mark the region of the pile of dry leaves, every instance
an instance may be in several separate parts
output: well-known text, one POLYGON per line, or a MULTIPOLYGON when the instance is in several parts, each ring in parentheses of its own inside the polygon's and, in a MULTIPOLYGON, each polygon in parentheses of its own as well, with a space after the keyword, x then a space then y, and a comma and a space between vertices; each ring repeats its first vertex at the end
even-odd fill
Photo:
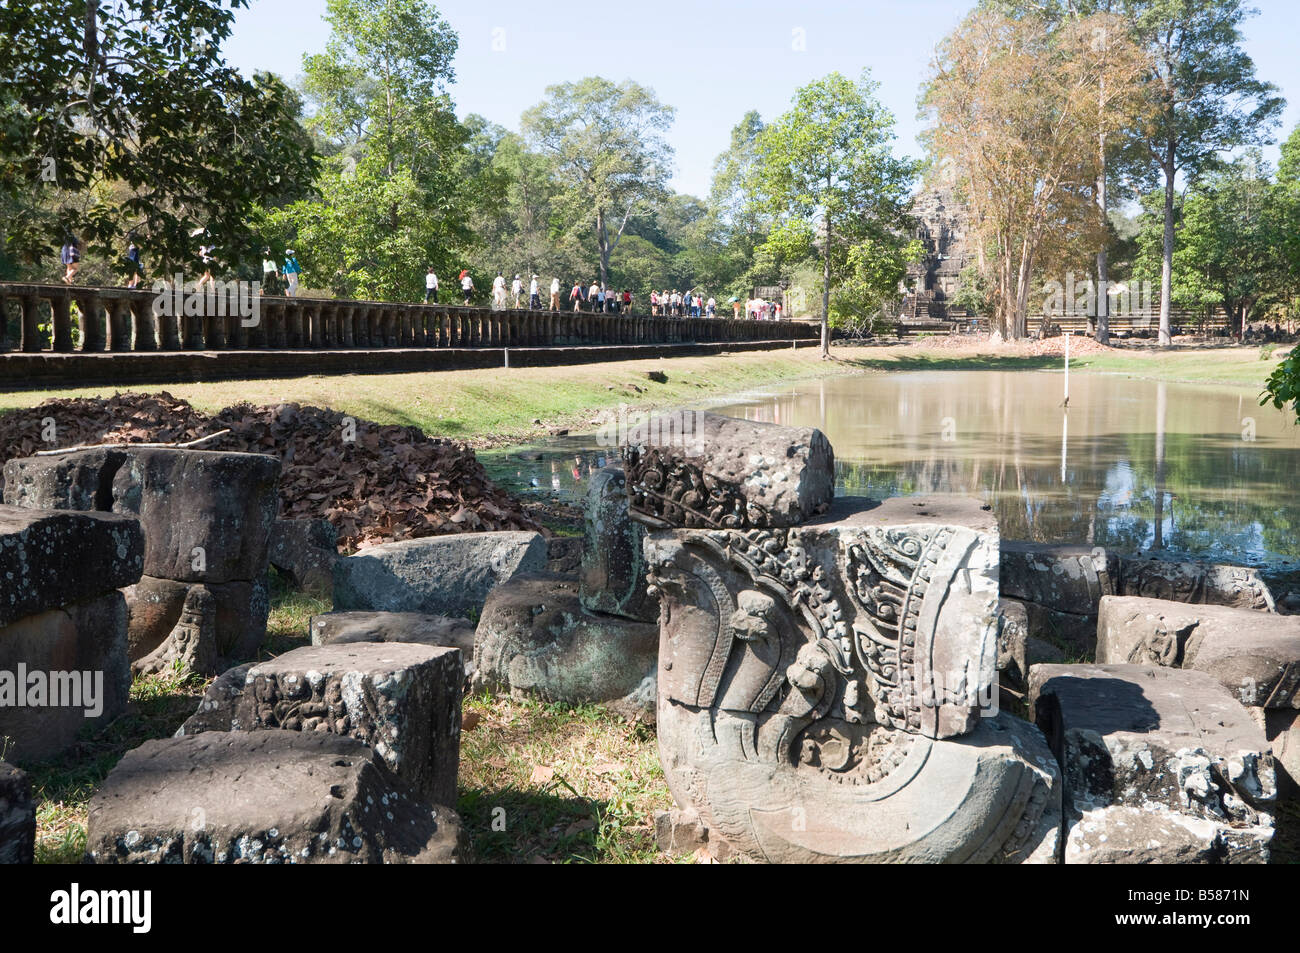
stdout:
POLYGON ((227 429, 231 432, 201 445, 202 449, 267 453, 282 459, 280 518, 328 518, 337 529, 341 549, 352 550, 381 542, 449 533, 497 530, 541 530, 517 502, 493 484, 469 446, 423 435, 419 428, 377 424, 332 410, 289 403, 276 406, 234 405, 211 417, 166 393, 146 394, 126 393, 107 399, 50 399, 37 406, 0 415, 0 461, 46 449, 90 444, 186 441, 227 429), (52 420, 55 441, 45 441, 52 420))

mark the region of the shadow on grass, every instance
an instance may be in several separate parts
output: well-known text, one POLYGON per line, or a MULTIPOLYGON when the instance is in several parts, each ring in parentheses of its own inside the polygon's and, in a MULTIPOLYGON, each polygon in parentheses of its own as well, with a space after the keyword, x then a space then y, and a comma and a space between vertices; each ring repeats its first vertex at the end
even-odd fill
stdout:
POLYGON ((1300 864, 1300 792, 1293 789, 1289 798, 1279 802, 1275 815, 1275 832, 1270 851, 1270 862, 1274 864, 1300 864))
POLYGON ((581 797, 560 778, 541 792, 511 787, 496 789, 479 788, 460 792, 458 808, 465 838, 465 856, 469 863, 594 863, 608 860, 607 840, 601 832, 607 806, 605 802, 581 797))
POLYGON ((194 711, 209 681, 200 677, 176 678, 166 674, 134 681, 126 712, 96 734, 87 734, 58 758, 38 764, 18 764, 28 772, 38 810, 37 863, 81 863, 85 852, 85 812, 88 802, 124 754, 150 739, 170 737, 194 711))

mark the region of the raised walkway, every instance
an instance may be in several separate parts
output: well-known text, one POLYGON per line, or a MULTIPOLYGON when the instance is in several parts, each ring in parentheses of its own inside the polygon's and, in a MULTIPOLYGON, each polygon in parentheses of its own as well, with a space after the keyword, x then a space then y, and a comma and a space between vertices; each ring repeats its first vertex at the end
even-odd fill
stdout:
POLYGON ((0 387, 11 389, 107 382, 150 383, 279 376, 550 365, 790 347, 817 339, 819 327, 808 323, 493 309, 457 306, 270 296, 239 300, 237 294, 174 295, 139 289, 0 282, 0 387), (18 341, 10 341, 6 332, 11 307, 18 311, 18 341), (74 340, 72 306, 79 312, 80 346, 74 340))

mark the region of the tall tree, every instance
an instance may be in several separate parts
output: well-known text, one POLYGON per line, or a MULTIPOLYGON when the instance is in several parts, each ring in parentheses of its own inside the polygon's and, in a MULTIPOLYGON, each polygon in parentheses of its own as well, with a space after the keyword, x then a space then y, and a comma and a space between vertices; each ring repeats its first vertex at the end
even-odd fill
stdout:
POLYGON ((832 286, 850 276, 881 279, 882 271, 866 264, 879 261, 882 250, 899 249, 908 243, 905 236, 910 186, 919 168, 916 163, 892 154, 894 117, 876 98, 877 85, 866 70, 856 81, 835 72, 796 91, 791 109, 759 132, 752 179, 756 205, 772 217, 773 228, 763 245, 788 251, 809 245, 819 246, 822 269, 821 353, 828 359, 832 286))
POLYGON ((314 108, 307 125, 339 151, 328 159, 315 200, 297 203, 271 221, 288 242, 296 234, 306 282, 317 287, 346 286, 355 294, 384 299, 405 299, 421 294, 425 266, 432 265, 443 275, 461 266, 475 238, 470 228, 471 212, 499 200, 503 183, 469 147, 472 132, 457 120, 447 87, 454 79, 452 63, 458 43, 457 35, 427 0, 328 0, 325 18, 332 31, 324 52, 304 57, 303 89, 314 108))
POLYGON ((1132 67, 1138 52, 1113 33, 1114 19, 1104 14, 1067 18, 1055 24, 1037 13, 1010 16, 1002 3, 976 9, 940 46, 921 100, 932 121, 924 137, 937 161, 952 168, 971 210, 980 247, 990 249, 995 322, 1002 335, 1017 339, 1026 335, 1028 297, 1035 272, 1069 259, 1073 247, 1098 247, 1104 240, 1105 221, 1097 200, 1105 150, 1097 148, 1104 132, 1131 118, 1140 71, 1132 67))
POLYGON ((552 86, 546 89, 546 99, 523 114, 522 124, 525 135, 553 160, 558 178, 565 188, 564 211, 571 230, 591 228, 599 255, 600 281, 608 286, 611 257, 633 218, 647 214, 665 198, 674 152, 665 135, 672 121, 674 109, 659 102, 653 91, 629 80, 618 84, 597 76, 552 86))
POLYGON ((225 63, 218 50, 229 34, 234 13, 247 0, 166 2, 151 0, 30 0, 0 5, 0 98, 5 134, 0 139, 0 191, 31 208, 42 205, 49 190, 76 197, 53 210, 59 233, 38 233, 23 223, 41 218, 22 216, 4 232, 11 256, 32 261, 40 258, 72 232, 100 253, 120 258, 128 232, 134 232, 149 259, 165 273, 189 261, 195 252, 189 233, 198 224, 206 227, 217 245, 228 249, 248 244, 244 220, 254 205, 308 186, 316 173, 315 155, 297 128, 294 96, 269 73, 246 79, 225 63))
POLYGON ((1170 319, 1175 241, 1175 204, 1179 174, 1192 180, 1215 167, 1222 153, 1245 146, 1264 143, 1284 104, 1273 85, 1256 79, 1254 62, 1241 46, 1241 23, 1254 12, 1240 0, 1134 0, 1129 5, 1136 35, 1150 53, 1152 65, 1148 85, 1157 113, 1146 141, 1150 160, 1163 178, 1163 228, 1159 343, 1171 344, 1170 319))

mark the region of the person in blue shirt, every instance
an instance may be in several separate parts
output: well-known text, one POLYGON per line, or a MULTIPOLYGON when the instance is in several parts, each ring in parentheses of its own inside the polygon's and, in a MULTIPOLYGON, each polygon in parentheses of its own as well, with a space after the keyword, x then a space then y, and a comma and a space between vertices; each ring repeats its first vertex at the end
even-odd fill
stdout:
POLYGON ((283 273, 288 285, 287 296, 296 296, 301 268, 293 249, 287 249, 283 273))

